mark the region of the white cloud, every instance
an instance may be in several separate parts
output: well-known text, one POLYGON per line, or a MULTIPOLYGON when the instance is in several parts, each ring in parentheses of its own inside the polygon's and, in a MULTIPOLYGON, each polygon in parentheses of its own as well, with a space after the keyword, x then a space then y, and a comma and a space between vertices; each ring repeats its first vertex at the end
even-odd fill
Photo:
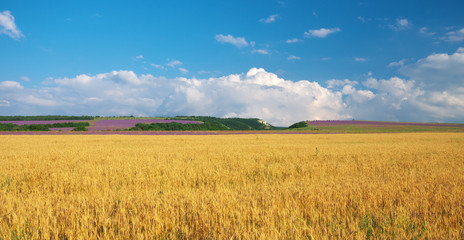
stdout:
POLYGON ((421 122, 425 121, 440 122, 464 122, 464 49, 460 48, 453 54, 433 54, 414 63, 407 65, 402 61, 395 65, 404 64, 400 71, 410 79, 395 77, 387 79, 376 79, 370 73, 361 85, 354 81, 346 80, 330 80, 326 82, 329 88, 335 92, 340 91, 343 95, 343 100, 346 107, 345 112, 357 119, 370 119, 400 121, 416 121, 421 122))
POLYGON ((464 40, 464 28, 461 29, 456 31, 451 31, 447 33, 446 32, 446 36, 441 38, 442 40, 450 42, 459 42, 464 40))
POLYGON ((13 81, 3 81, 1 82, 0 83, 0 89, 15 89, 13 88, 22 89, 23 87, 19 82, 13 81))
MULTIPOLYGON (((396 97, 398 99, 404 100, 409 96, 417 96, 422 94, 418 88, 415 88, 415 81, 408 81, 397 77, 393 77, 387 80, 377 80, 373 78, 370 78, 372 88, 375 89, 382 91, 380 92, 388 93, 388 95, 396 97), (376 84, 372 84, 373 81, 376 84)), ((364 84, 369 86, 369 83, 364 84)))
POLYGON ((15 19, 13 15, 12 16, 10 11, 6 10, 7 11, 0 12, 0 34, 5 34, 16 40, 19 39, 24 36, 21 32, 17 27, 15 23, 15 19))
POLYGON ((288 60, 299 60, 302 58, 294 55, 290 55, 288 58, 288 60))
POLYGON ((290 39, 286 40, 286 43, 293 43, 302 42, 302 40, 297 38, 292 38, 294 39, 290 39))
POLYGON ((358 16, 357 19, 362 22, 364 22, 362 23, 366 22, 365 18, 361 16, 358 16))
POLYGON ((138 59, 143 59, 144 58, 143 55, 139 55, 134 58, 138 59))
POLYGON ((309 30, 309 31, 304 33, 305 37, 309 38, 312 37, 324 38, 328 36, 330 34, 337 33, 335 32, 339 32, 342 30, 339 28, 330 28, 332 29, 320 28, 322 29, 317 29, 309 30))
MULTIPOLYGON (((363 85, 369 88, 373 89, 377 89, 378 87, 378 83, 377 79, 373 78, 374 77, 370 77, 365 81, 364 80, 363 85)), ((369 76, 371 76, 370 74, 369 76)))
POLYGON ((423 27, 419 29, 419 33, 427 36, 432 36, 436 34, 435 32, 430 32, 428 28, 427 27, 423 27))
POLYGON ((460 47, 454 54, 433 54, 419 60, 415 63, 406 65, 400 69, 400 72, 410 78, 410 80, 394 77, 387 80, 378 80, 371 77, 363 83, 366 87, 377 90, 378 92, 373 100, 373 106, 381 104, 386 106, 390 106, 391 114, 395 113, 394 119, 408 119, 411 121, 433 121, 464 122, 464 52, 460 47))
POLYGON ((463 107, 464 105, 464 91, 461 90, 454 93, 451 91, 434 92, 430 93, 430 98, 431 102, 438 104, 444 105, 455 106, 459 106, 463 107))
POLYGON ((374 97, 375 99, 375 95, 372 91, 366 90, 358 90, 352 86, 350 85, 345 85, 342 90, 342 93, 345 95, 349 96, 350 100, 351 100, 357 103, 365 103, 365 102, 373 99, 374 97))
POLYGON ((320 59, 323 61, 328 61, 332 59, 331 57, 324 57, 320 59))
POLYGON ((392 67, 404 66, 404 65, 406 61, 406 59, 401 59, 401 60, 397 62, 393 62, 389 63, 389 65, 387 66, 392 67))
POLYGON ((267 18, 260 19, 259 21, 263 23, 271 23, 276 21, 276 19, 280 16, 277 14, 273 14, 275 15, 272 15, 267 18))
POLYGON ((114 115, 159 116, 190 115, 232 116, 243 117, 257 117, 262 118, 275 125, 287 126, 297 121, 309 119, 338 119, 351 117, 344 113, 341 93, 334 92, 321 86, 317 83, 303 80, 295 82, 282 79, 276 75, 259 68, 253 68, 245 74, 234 74, 217 78, 201 79, 178 78, 172 79, 161 78, 150 75, 137 75, 131 71, 116 71, 94 75, 79 75, 73 78, 53 79, 53 86, 44 87, 40 89, 20 89, 14 92, 10 90, 0 88, 0 96, 10 103, 10 108, 0 108, 0 114, 14 115, 19 114, 47 114, 52 112, 56 114, 114 115))
POLYGON ((228 43, 233 45, 239 48, 246 47, 248 46, 248 43, 245 38, 241 37, 235 37, 229 34, 230 35, 225 35, 219 34, 215 36, 216 41, 220 42, 221 43, 228 43))
POLYGON ((328 88, 333 88, 343 86, 349 85, 347 86, 353 86, 359 83, 356 81, 352 81, 348 79, 340 80, 335 79, 331 79, 331 80, 326 81, 328 88))
POLYGON ((410 24, 408 20, 406 19, 397 19, 397 25, 403 27, 408 27, 410 24))
POLYGON ((348 79, 340 80, 331 80, 327 81, 328 88, 335 92, 342 92, 346 112, 354 118, 358 119, 402 121, 427 121, 423 115, 422 119, 418 119, 416 115, 409 114, 413 112, 410 108, 418 108, 416 104, 419 98, 424 92, 416 86, 414 81, 409 81, 395 77, 394 78, 378 80, 370 76, 360 87, 357 81, 352 81, 348 79), (368 88, 362 89, 362 86, 368 88))
POLYGON ((187 69, 183 68, 180 68, 179 66, 178 70, 184 74, 185 74, 189 72, 187 69))
POLYGON ((367 58, 355 57, 354 56, 354 60, 357 62, 365 62, 369 60, 367 58))
POLYGON ((150 64, 151 66, 156 68, 159 69, 166 70, 168 69, 164 66, 156 64, 150 64))
POLYGON ((270 53, 268 50, 264 49, 253 49, 252 51, 253 53, 257 53, 265 55, 271 54, 270 53))
POLYGON ((168 63, 167 64, 168 66, 173 67, 184 64, 180 61, 178 60, 173 60, 168 63))
POLYGON ((457 87, 464 85, 464 52, 461 47, 454 54, 439 53, 430 55, 427 57, 419 60, 415 63, 402 67, 399 71, 403 74, 418 82, 430 87, 430 88, 444 90, 457 87))
POLYGON ((399 31, 411 28, 412 24, 408 19, 402 18, 397 18, 395 24, 393 24, 389 25, 390 28, 396 31, 399 31))
POLYGON ((27 95, 29 96, 19 98, 17 100, 26 104, 31 105, 47 107, 54 107, 58 105, 58 103, 50 99, 46 99, 32 95, 27 95))

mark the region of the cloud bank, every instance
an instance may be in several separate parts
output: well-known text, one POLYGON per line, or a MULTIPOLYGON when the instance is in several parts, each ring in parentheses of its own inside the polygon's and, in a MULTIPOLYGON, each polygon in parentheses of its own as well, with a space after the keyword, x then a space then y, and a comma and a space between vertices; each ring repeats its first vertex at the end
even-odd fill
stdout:
POLYGON ((276 125, 288 125, 297 120, 312 119, 334 119, 350 117, 343 114, 342 95, 325 88, 315 82, 303 81, 294 82, 283 79, 274 74, 259 68, 252 68, 245 74, 235 74, 217 78, 201 79, 176 78, 170 79, 148 75, 138 75, 131 71, 116 71, 91 76, 83 74, 72 78, 66 78, 54 79, 52 85, 41 89, 26 89, 18 82, 10 81, 0 82, 0 92, 2 104, 0 111, 2 115, 33 114, 122 115, 151 116, 199 115, 206 115, 224 117, 257 117, 265 119, 276 125))
POLYGON ((252 68, 247 73, 235 74, 214 78, 201 79, 180 77, 172 79, 145 74, 138 75, 132 71, 115 71, 94 75, 83 74, 70 78, 56 78, 39 88, 28 88, 16 81, 0 81, 0 115, 36 115, 51 114, 112 116, 117 115, 155 116, 204 115, 222 117, 258 117, 278 126, 287 126, 298 121, 322 119, 364 119, 368 120, 464 122, 464 51, 460 49, 452 54, 433 54, 412 64, 401 67, 399 71, 407 77, 393 77, 386 79, 378 79, 370 75, 362 81, 342 80, 333 79, 327 81, 322 85, 316 82, 304 80, 292 81, 281 78, 276 75, 261 68, 252 68))

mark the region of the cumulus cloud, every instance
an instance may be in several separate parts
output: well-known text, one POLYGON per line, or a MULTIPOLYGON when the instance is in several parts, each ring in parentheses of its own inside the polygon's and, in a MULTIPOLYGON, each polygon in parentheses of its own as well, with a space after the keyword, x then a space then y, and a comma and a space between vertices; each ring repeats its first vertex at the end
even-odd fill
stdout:
POLYGON ((345 111, 354 118, 359 119, 402 121, 434 121, 429 118, 423 117, 419 120, 417 115, 413 115, 419 112, 417 104, 419 98, 424 92, 416 85, 414 81, 407 80, 396 77, 388 79, 375 79, 370 75, 361 85, 356 81, 352 81, 348 79, 340 80, 331 80, 327 81, 328 88, 335 92, 341 92, 343 96, 343 100, 345 105, 345 111), (415 108, 417 111, 410 110, 415 108))
POLYGON ((356 81, 352 81, 348 79, 340 80, 335 79, 331 79, 331 80, 326 81, 328 88, 333 88, 343 86, 353 86, 359 83, 356 81))
POLYGON ((365 85, 368 86, 370 85, 372 89, 378 90, 378 95, 383 103, 389 107, 392 107, 399 110, 401 107, 402 103, 410 99, 414 99, 419 96, 423 94, 423 92, 420 88, 416 87, 415 82, 402 79, 397 77, 395 77, 385 80, 378 80, 374 78, 369 78, 365 85))
POLYGON ((16 40, 19 39, 24 36, 21 32, 17 27, 15 23, 15 19, 13 15, 12 15, 10 11, 6 10, 7 11, 0 12, 0 34, 5 34, 16 40))
POLYGON ((309 38, 311 37, 324 38, 331 34, 338 32, 342 31, 341 30, 340 28, 331 28, 329 29, 323 28, 319 29, 317 29, 309 30, 309 31, 304 33, 305 37, 309 38))
POLYGON ((369 119, 403 121, 415 121, 422 122, 426 121, 439 122, 464 122, 464 48, 460 48, 453 54, 433 54, 408 65, 403 60, 391 65, 397 66, 402 65, 400 72, 408 78, 393 77, 386 79, 376 79, 371 74, 360 84, 356 81, 347 80, 330 80, 326 82, 327 88, 343 94, 343 101, 346 107, 345 112, 357 119, 369 119))
POLYGON ((459 48, 454 54, 433 54, 414 63, 403 66, 400 70, 406 77, 375 78, 371 73, 366 78, 358 81, 347 79, 340 80, 334 79, 326 81, 324 86, 316 82, 304 80, 292 81, 281 78, 275 74, 260 68, 252 68, 246 73, 201 79, 180 77, 171 79, 146 74, 138 75, 132 71, 115 71, 93 75, 82 74, 74 77, 50 79, 49 84, 40 88, 28 88, 15 81, 0 81, 0 115, 66 114, 71 115, 102 115, 168 116, 183 115, 207 115, 221 117, 258 117, 278 126, 287 126, 298 121, 316 119, 353 119, 404 121, 427 121, 464 122, 464 48, 459 48))
POLYGON ((342 93, 345 95, 350 96, 353 101, 359 103, 363 103, 374 98, 376 96, 375 95, 372 91, 368 90, 358 90, 354 87, 350 85, 345 85, 342 90, 342 93))
POLYGON ((220 42, 221 43, 228 43, 233 45, 239 48, 246 47, 248 46, 248 43, 245 38, 241 37, 235 37, 229 34, 230 35, 217 34, 215 37, 216 41, 220 42))
POLYGON ((273 14, 275 15, 272 15, 267 18, 260 19, 259 21, 263 23, 271 23, 276 21, 276 19, 280 16, 277 14, 273 14))
POLYGON ((342 94, 323 87, 317 83, 303 80, 295 82, 283 79, 274 74, 259 68, 252 68, 245 74, 234 74, 222 77, 205 79, 183 78, 168 79, 149 75, 138 75, 131 71, 116 71, 94 75, 80 75, 70 78, 53 79, 53 86, 40 89, 22 89, 16 84, 2 82, 0 90, 4 106, 7 100, 11 106, 8 111, 0 107, 0 113, 9 115, 24 114, 47 114, 51 112, 63 114, 108 115, 165 116, 184 115, 208 115, 222 117, 226 116, 247 117, 257 117, 262 118, 275 125, 286 126, 298 121, 309 119, 337 119, 350 117, 343 110, 342 94), (17 89, 17 91, 2 88, 4 87, 17 89))
POLYGON ((450 88, 456 88, 464 85, 464 52, 460 47, 454 54, 439 53, 430 55, 425 58, 419 60, 415 63, 402 67, 399 71, 410 78, 431 88, 443 90, 450 88))
POLYGON ((464 52, 460 47, 455 53, 449 54, 443 53, 433 54, 419 60, 415 63, 403 66, 399 71, 410 79, 392 78, 388 81, 382 80, 378 81, 372 78, 368 79, 364 85, 383 91, 387 91, 389 94, 384 94, 383 99, 397 99, 395 107, 401 108, 403 116, 409 114, 410 120, 427 121, 439 121, 464 122, 464 96, 464 52))

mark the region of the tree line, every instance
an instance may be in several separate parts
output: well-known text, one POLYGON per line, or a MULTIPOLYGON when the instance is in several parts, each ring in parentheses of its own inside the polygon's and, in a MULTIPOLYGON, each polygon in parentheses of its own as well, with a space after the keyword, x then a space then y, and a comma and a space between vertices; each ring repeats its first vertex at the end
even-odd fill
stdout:
POLYGON ((54 115, 43 115, 39 116, 0 116, 0 121, 27 121, 56 120, 92 120, 96 117, 90 116, 74 116, 54 115))

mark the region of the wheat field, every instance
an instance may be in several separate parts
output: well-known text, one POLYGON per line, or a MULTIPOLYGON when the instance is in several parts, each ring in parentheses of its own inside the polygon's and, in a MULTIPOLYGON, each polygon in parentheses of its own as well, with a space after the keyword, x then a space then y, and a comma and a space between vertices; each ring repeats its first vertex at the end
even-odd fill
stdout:
POLYGON ((400 134, 242 135, 196 136, 146 136, 100 135, 22 136, 0 136, 0 239, 335 239, 464 239, 464 133, 408 133, 400 134))

